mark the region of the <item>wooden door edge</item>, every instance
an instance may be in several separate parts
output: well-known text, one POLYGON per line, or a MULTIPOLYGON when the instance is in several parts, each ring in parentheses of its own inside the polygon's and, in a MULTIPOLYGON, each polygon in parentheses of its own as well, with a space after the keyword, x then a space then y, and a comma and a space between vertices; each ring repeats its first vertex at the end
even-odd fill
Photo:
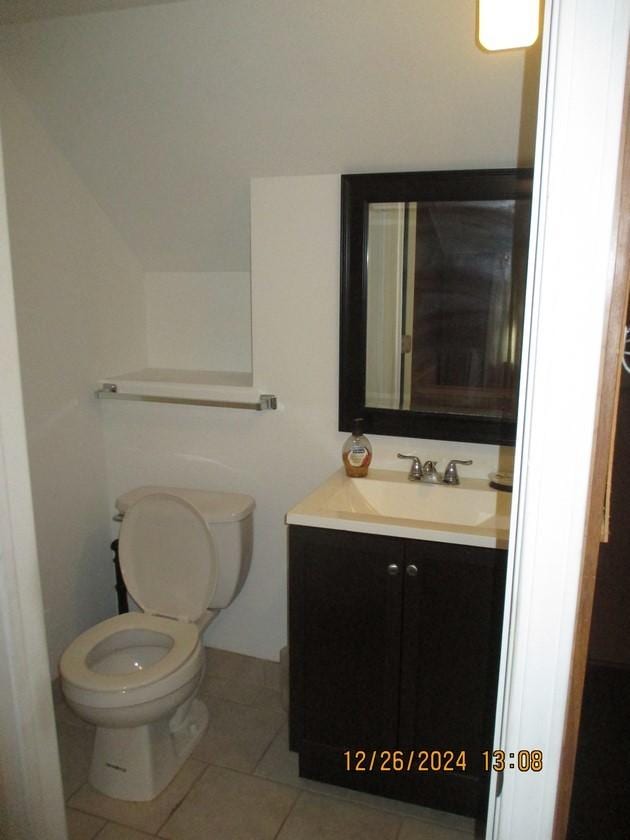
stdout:
POLYGON ((616 427, 621 360, 630 287, 630 129, 628 122, 630 107, 630 58, 626 70, 626 82, 616 221, 616 235, 612 244, 614 264, 600 373, 598 415, 595 430, 589 494, 571 664, 570 677, 558 781, 552 840, 565 840, 568 827, 590 633, 600 542, 607 529, 607 513, 616 427))

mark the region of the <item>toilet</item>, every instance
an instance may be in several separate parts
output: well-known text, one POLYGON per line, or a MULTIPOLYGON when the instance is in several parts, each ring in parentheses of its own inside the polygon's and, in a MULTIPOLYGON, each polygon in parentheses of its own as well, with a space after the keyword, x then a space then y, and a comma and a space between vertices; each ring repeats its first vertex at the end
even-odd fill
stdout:
POLYGON ((60 681, 65 700, 78 716, 97 727, 89 777, 92 786, 109 797, 142 802, 156 797, 168 784, 199 741, 208 723, 208 712, 203 702, 195 696, 204 674, 205 658, 201 634, 222 608, 227 608, 242 588, 251 564, 254 500, 247 495, 165 487, 140 487, 117 498, 116 506, 122 518, 119 540, 120 567, 127 589, 142 611, 114 616, 87 630, 72 642, 60 658, 60 681))

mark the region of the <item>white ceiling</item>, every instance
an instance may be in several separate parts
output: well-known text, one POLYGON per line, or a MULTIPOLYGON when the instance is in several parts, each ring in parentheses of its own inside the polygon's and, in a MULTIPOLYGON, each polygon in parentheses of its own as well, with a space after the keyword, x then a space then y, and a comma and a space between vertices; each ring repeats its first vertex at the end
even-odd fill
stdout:
MULTIPOLYGON (((534 120, 520 130, 524 51, 495 54, 482 53, 475 44, 475 0, 204 0, 183 0, 118 11, 52 19, 0 28, 0 62, 42 125, 148 271, 240 271, 249 269, 249 181, 252 176, 515 165, 519 144, 530 151, 534 120)), ((64 0, 77 8, 78 0, 64 0)))
POLYGON ((73 15, 105 11, 110 11, 169 2, 180 2, 180 0, 0 0, 0 24, 12 24, 53 17, 73 15))

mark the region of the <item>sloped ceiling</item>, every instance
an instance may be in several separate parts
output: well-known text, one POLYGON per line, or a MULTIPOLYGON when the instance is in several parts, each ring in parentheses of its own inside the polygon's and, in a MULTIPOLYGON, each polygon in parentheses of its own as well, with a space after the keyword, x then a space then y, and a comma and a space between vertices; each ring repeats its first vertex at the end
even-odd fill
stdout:
POLYGON ((151 5, 168 2, 177 2, 181 0, 0 0, 0 25, 20 23, 45 18, 118 10, 139 6, 151 5))
MULTIPOLYGON (((0 28, 0 63, 37 118, 144 265, 150 271, 241 271, 249 268, 249 180, 251 176, 516 165, 519 148, 531 149, 533 121, 520 126, 525 53, 484 54, 475 44, 475 0, 183 0, 115 11, 56 18, 0 28)), ((535 84, 528 85, 525 103, 535 97, 535 84)))

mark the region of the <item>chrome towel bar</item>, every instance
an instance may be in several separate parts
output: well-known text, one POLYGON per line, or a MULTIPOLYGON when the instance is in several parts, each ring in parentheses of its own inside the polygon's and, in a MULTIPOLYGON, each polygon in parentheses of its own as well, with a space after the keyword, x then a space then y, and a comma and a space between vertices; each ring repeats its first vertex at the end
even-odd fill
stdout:
POLYGON ((112 383, 104 383, 102 387, 95 391, 95 396, 100 399, 115 399, 119 400, 153 402, 158 403, 188 405, 229 408, 261 411, 277 409, 277 399, 275 395, 261 394, 257 402, 245 402, 171 396, 118 392, 118 386, 112 383))

